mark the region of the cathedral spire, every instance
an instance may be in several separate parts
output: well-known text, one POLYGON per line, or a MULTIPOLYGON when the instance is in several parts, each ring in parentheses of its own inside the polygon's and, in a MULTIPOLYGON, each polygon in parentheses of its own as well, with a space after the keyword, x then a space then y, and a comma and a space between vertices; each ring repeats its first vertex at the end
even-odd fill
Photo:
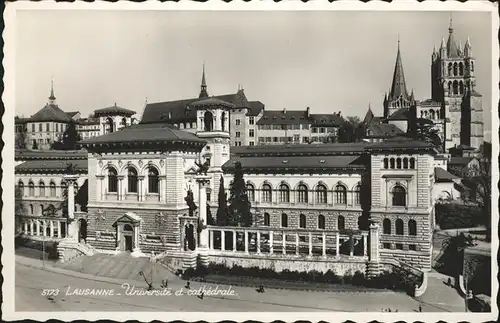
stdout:
POLYGON ((455 42, 454 35, 454 31, 452 21, 452 16, 450 15, 449 35, 446 48, 447 48, 447 53, 448 57, 452 58, 459 57, 459 52, 456 41, 455 42))
POLYGON ((401 96, 407 98, 408 96, 404 74, 402 61, 401 56, 399 34, 398 37, 398 45, 396 61, 395 66, 392 83, 391 89, 388 97, 392 100, 394 100, 401 96))
POLYGON ((49 98, 49 104, 51 105, 55 105, 55 102, 56 98, 54 94, 54 81, 52 77, 51 84, 51 90, 49 98))
POLYGON ((203 63, 202 76, 201 85, 201 89, 200 93, 199 98, 205 98, 209 96, 207 90, 207 88, 205 76, 205 63, 203 63))

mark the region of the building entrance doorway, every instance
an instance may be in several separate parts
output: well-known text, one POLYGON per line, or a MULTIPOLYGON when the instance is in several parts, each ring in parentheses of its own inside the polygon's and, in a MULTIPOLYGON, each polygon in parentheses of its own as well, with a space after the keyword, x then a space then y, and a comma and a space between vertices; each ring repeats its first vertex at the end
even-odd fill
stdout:
POLYGON ((132 237, 131 235, 124 235, 125 241, 125 251, 129 251, 131 252, 133 250, 132 237))

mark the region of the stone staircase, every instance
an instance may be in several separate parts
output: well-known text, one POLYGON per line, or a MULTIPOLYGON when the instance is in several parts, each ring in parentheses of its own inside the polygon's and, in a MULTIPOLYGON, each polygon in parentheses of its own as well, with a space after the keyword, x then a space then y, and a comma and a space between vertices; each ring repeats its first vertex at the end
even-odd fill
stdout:
POLYGON ((189 268, 196 268, 198 256, 196 252, 190 251, 167 251, 154 257, 156 261, 162 265, 173 273, 177 273, 178 271, 182 272, 189 268))

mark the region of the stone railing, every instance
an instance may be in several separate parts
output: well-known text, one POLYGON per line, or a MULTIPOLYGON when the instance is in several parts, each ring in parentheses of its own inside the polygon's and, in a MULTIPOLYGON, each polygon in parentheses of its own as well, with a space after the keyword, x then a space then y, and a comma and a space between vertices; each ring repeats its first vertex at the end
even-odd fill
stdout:
POLYGON ((428 277, 427 273, 409 264, 403 262, 399 260, 392 258, 384 258, 379 261, 383 264, 388 265, 400 268, 414 275, 421 277, 422 281, 420 285, 415 287, 414 292, 414 296, 417 297, 422 296, 425 292, 427 288, 428 282, 428 277))
POLYGON ((67 219, 58 217, 38 216, 22 216, 19 222, 21 232, 28 236, 46 237, 47 238, 62 239, 66 237, 67 229, 67 219))
POLYGON ((271 255, 278 252, 284 255, 331 256, 340 257, 342 245, 348 243, 346 255, 353 256, 361 256, 365 257, 368 255, 367 244, 368 232, 363 231, 343 232, 328 230, 316 230, 292 228, 244 227, 229 227, 207 226, 209 234, 209 250, 223 252, 239 252, 271 255), (230 246, 226 246, 226 240, 233 244, 230 246))
POLYGON ((59 256, 59 261, 64 263, 82 255, 91 256, 94 254, 94 251, 90 248, 73 240, 69 239, 64 239, 59 242, 57 248, 59 256))

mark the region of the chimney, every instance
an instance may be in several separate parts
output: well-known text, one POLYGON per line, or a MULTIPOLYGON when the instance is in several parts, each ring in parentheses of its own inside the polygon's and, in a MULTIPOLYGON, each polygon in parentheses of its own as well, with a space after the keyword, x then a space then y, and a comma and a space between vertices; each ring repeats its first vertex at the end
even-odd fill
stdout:
POLYGON ((283 114, 286 114, 286 108, 283 109, 283 114))
POLYGON ((306 110, 306 116, 308 119, 310 112, 310 107, 307 107, 306 110))

